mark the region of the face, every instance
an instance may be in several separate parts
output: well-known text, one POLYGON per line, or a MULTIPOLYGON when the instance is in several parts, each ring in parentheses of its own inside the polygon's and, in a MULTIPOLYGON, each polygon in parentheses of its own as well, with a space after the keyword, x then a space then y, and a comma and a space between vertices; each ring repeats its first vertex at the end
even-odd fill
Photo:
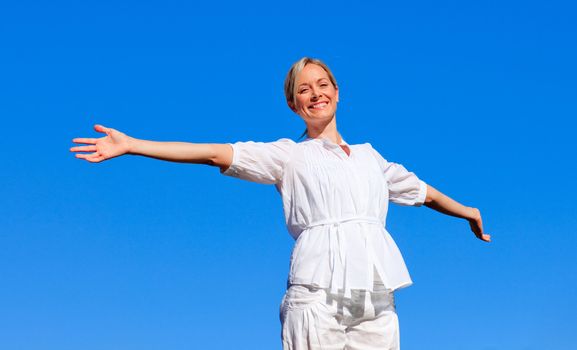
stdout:
POLYGON ((330 121, 334 116, 336 111, 338 99, 338 89, 332 84, 326 71, 321 67, 315 64, 307 64, 297 76, 296 81, 296 86, 295 103, 288 103, 293 111, 301 116, 307 125, 312 124, 320 124, 330 121))

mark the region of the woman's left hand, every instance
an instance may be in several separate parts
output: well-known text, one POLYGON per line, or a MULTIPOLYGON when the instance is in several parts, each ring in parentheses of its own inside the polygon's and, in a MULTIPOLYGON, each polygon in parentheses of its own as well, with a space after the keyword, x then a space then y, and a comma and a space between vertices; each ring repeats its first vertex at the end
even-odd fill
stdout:
POLYGON ((490 242, 491 238, 489 234, 484 234, 483 229, 482 220, 480 212, 477 208, 469 208, 471 213, 467 219, 470 225, 471 229, 476 236, 478 238, 486 242, 490 242))

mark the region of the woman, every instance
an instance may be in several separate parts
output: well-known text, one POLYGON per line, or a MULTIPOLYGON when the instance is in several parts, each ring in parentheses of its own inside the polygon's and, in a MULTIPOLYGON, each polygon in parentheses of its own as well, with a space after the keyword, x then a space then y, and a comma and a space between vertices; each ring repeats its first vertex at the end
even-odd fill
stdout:
POLYGON ((348 145, 337 130, 336 112, 339 95, 338 85, 330 69, 321 61, 305 57, 292 66, 285 80, 285 93, 289 107, 305 121, 307 140, 297 143, 289 139, 282 139, 272 142, 237 142, 233 144, 197 144, 177 142, 157 142, 135 139, 113 129, 96 124, 95 130, 107 134, 101 138, 79 138, 72 141, 84 145, 70 148, 77 156, 91 162, 98 162, 125 154, 135 154, 170 161, 206 164, 219 167, 223 174, 265 184, 274 184, 281 195, 288 230, 296 240, 292 254, 287 290, 281 305, 282 340, 284 350, 321 349, 399 349, 399 334, 393 292, 412 283, 399 250, 384 226, 389 201, 403 205, 425 205, 440 212, 468 220, 471 229, 478 238, 488 242, 491 236, 484 234, 479 210, 461 205, 425 183, 401 165, 388 162, 369 144, 348 145))

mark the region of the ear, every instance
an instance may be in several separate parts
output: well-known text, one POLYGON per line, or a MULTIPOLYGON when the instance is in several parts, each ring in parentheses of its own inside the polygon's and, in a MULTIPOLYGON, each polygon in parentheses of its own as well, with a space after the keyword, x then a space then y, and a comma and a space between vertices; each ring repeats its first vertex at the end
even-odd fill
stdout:
POLYGON ((336 102, 339 102, 339 91, 338 87, 339 86, 335 87, 336 93, 336 102))

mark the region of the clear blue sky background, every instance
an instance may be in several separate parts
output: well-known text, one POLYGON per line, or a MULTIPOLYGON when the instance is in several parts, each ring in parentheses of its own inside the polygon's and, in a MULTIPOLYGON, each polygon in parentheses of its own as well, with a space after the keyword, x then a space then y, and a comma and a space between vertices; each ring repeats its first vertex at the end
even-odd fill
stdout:
POLYGON ((286 107, 281 84, 290 65, 304 55, 322 58, 334 70, 340 85, 339 130, 349 143, 371 142, 387 160, 401 163, 429 183, 464 204, 480 208, 493 242, 487 245, 473 237, 466 222, 424 208, 391 207, 387 226, 401 249, 416 284, 397 293, 403 350, 484 350, 577 349, 576 167, 577 63, 576 5, 569 1, 442 1, 376 2, 353 5, 345 1, 307 2, 206 2, 166 1, 75 2, 3 1, 0 6, 0 158, 0 348, 29 350, 280 349, 278 309, 283 294, 293 241, 285 230, 280 198, 274 188, 222 176, 215 167, 170 163, 129 156, 94 165, 76 159, 68 152, 72 138, 97 136, 91 125, 101 123, 140 138, 197 142, 270 141, 283 137, 298 139, 305 125, 286 107))

